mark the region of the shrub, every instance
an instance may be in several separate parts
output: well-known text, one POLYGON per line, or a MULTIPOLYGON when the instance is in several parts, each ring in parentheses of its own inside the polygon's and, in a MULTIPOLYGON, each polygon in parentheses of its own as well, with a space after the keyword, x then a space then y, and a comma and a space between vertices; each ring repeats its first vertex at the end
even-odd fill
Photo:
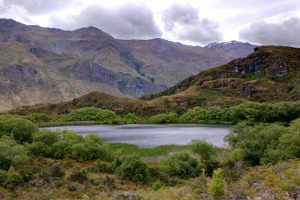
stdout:
POLYGON ((24 183, 22 176, 12 167, 11 166, 7 173, 7 178, 5 184, 6 187, 11 187, 13 188, 20 185, 24 183))
POLYGON ((18 166, 24 163, 28 158, 28 152, 24 146, 16 143, 13 139, 7 136, 2 136, 0 139, 0 169, 8 170, 11 166, 17 167, 18 166))
POLYGON ((45 113, 32 113, 27 115, 26 115, 22 118, 29 120, 34 123, 49 122, 51 119, 49 115, 45 113))
POLYGON ((76 182, 74 181, 79 182, 83 182, 87 180, 87 177, 88 173, 86 169, 84 169, 80 170, 79 168, 75 168, 71 173, 70 177, 69 178, 70 180, 76 182))
POLYGON ((119 120, 119 119, 115 112, 110 110, 102 109, 97 113, 96 117, 96 121, 101 123, 104 124, 114 124, 118 122, 119 120))
POLYGON ((8 174, 7 176, 7 171, 0 169, 0 188, 2 185, 3 187, 5 183, 7 179, 8 174))
POLYGON ((135 156, 133 156, 129 157, 117 158, 115 161, 114 166, 117 173, 120 177, 127 181, 131 181, 135 183, 146 183, 149 179, 149 170, 147 165, 139 158, 135 156))
POLYGON ((197 159, 190 154, 192 153, 186 152, 181 152, 179 153, 173 154, 167 157, 166 159, 162 160, 160 164, 162 169, 169 175, 172 176, 176 176, 182 178, 187 178, 194 177, 198 175, 200 171, 197 159))
POLYGON ((177 123, 178 121, 178 115, 175 113, 170 113, 166 114, 160 114, 153 116, 149 118, 149 121, 155 123, 177 123))
POLYGON ((98 114, 100 109, 92 107, 84 107, 86 108, 82 108, 71 111, 66 117, 65 115, 64 121, 96 121, 97 119, 97 114, 98 114))
POLYGON ((234 132, 225 137, 226 139, 233 148, 240 150, 244 160, 248 162, 252 165, 257 165, 261 163, 267 164, 268 163, 275 163, 282 159, 295 158, 300 157, 300 133, 298 128, 299 124, 299 120, 296 120, 291 123, 290 127, 281 126, 277 124, 261 124, 253 126, 249 126, 245 123, 241 123, 235 126, 234 132))
POLYGON ((28 143, 32 142, 32 134, 38 131, 38 130, 35 124, 28 120, 20 118, 21 117, 2 116, 0 119, 0 137, 3 135, 11 136, 16 142, 22 144, 24 143, 28 143))
POLYGON ((200 107, 196 107, 192 109, 190 109, 182 115, 179 119, 180 122, 183 123, 200 123, 204 120, 206 120, 206 110, 200 107))
POLYGON ((131 114, 130 113, 126 115, 123 119, 123 121, 127 124, 135 124, 139 122, 140 121, 139 117, 135 116, 137 115, 131 114))
POLYGON ((213 197, 217 199, 218 199, 225 194, 225 188, 224 190, 225 185, 225 181, 222 174, 222 169, 218 169, 213 172, 213 176, 210 182, 209 184, 208 182, 208 194, 213 197))
POLYGON ((191 148, 192 152, 196 153, 200 155, 202 159, 207 160, 208 160, 213 156, 217 153, 216 152, 215 147, 211 144, 204 141, 197 140, 193 140, 191 146, 191 148))
POLYGON ((161 183, 158 179, 158 181, 153 182, 151 186, 152 189, 155 190, 155 191, 160 189, 161 187, 161 183))

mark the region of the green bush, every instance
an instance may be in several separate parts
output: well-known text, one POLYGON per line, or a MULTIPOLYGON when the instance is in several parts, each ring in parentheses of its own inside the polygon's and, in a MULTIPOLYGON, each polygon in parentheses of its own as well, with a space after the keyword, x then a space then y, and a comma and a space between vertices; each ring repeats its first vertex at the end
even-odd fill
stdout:
POLYGON ((97 159, 102 160, 109 161, 113 160, 113 155, 108 149, 107 145, 103 141, 97 134, 90 134, 85 137, 79 135, 72 131, 66 130, 62 131, 61 135, 56 132, 53 132, 49 130, 44 130, 34 134, 32 143, 28 145, 28 148, 33 155, 54 158, 70 158, 86 160, 93 160, 97 159))
POLYGON ((86 108, 82 108, 74 110, 67 115, 61 118, 60 120, 63 121, 96 121, 102 124, 114 124, 118 122, 120 120, 119 119, 115 112, 110 110, 103 109, 91 107, 84 107, 86 108))
POLYGON ((153 116, 149 118, 149 121, 153 123, 177 123, 178 121, 178 115, 175 113, 170 113, 166 114, 160 114, 153 116))
POLYGON ((97 119, 97 114, 98 114, 100 109, 92 107, 84 107, 86 108, 82 108, 71 111, 68 115, 65 116, 64 121, 96 121, 97 119))
POLYGON ((38 130, 35 124, 30 121, 19 117, 5 116, 1 116, 0 121, 0 137, 4 135, 10 136, 18 143, 28 143, 32 142, 32 134, 38 131, 38 130))
POLYGON ((225 137, 229 144, 235 149, 239 149, 242 151, 243 159, 253 165, 272 163, 276 163, 280 160, 291 158, 300 158, 300 133, 299 129, 300 119, 291 122, 290 127, 281 126, 277 124, 260 124, 253 126, 249 126, 245 123, 241 123, 235 126, 234 132, 225 137))
POLYGON ((163 171, 167 173, 168 175, 183 178, 188 178, 197 176, 200 172, 199 164, 197 160, 191 153, 187 152, 181 152, 179 153, 173 154, 169 156, 165 159, 161 161, 160 165, 163 171))
POLYGON ((131 114, 130 113, 126 115, 123 119, 123 121, 127 124, 135 124, 139 122, 140 121, 139 117, 135 116, 137 115, 131 114))
POLYGON ((181 116, 180 115, 179 121, 182 123, 200 123, 206 120, 206 110, 200 107, 196 107, 192 109, 190 109, 187 111, 181 116))
POLYGON ((0 169, 7 170, 11 167, 13 166, 15 167, 19 166, 25 162, 28 158, 28 152, 24 146, 16 143, 13 139, 7 136, 2 136, 0 139, 0 169))
POLYGON ((49 115, 45 113, 30 113, 32 114, 25 115, 23 118, 28 120, 34 123, 36 123, 49 122, 51 119, 49 115))
POLYGON ((117 158, 114 163, 114 167, 118 175, 122 178, 127 181, 130 181, 136 183, 146 183, 149 179, 149 169, 146 163, 145 163, 139 158, 135 156, 133 156, 129 157, 117 158))
POLYGON ((222 174, 222 169, 219 168, 213 172, 213 176, 211 180, 208 184, 208 194, 213 197, 213 198, 218 199, 225 194, 225 181, 222 174))
POLYGON ((161 187, 162 186, 160 181, 158 181, 160 180, 153 182, 151 186, 152 189, 155 190, 155 191, 160 189, 161 187))
POLYGON ((83 182, 87 180, 87 177, 88 173, 86 169, 84 169, 80 170, 79 168, 75 168, 71 173, 69 178, 71 181, 78 182, 83 182))

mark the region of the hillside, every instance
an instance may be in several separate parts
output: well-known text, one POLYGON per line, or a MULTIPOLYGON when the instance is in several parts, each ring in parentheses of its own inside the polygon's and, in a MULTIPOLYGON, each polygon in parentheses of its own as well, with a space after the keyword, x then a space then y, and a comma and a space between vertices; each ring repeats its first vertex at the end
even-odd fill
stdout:
POLYGON ((23 114, 31 112, 46 112, 54 114, 65 114, 76 108, 92 106, 111 109, 116 111, 121 114, 123 113, 134 112, 140 115, 149 115, 162 112, 184 110, 196 106, 207 107, 217 105, 233 105, 241 103, 248 100, 262 102, 271 102, 300 100, 300 49, 288 47, 266 46, 257 48, 255 52, 245 58, 234 60, 225 65, 207 70, 189 78, 170 88, 162 92, 144 96, 140 100, 120 98, 97 92, 93 92, 68 102, 63 103, 21 107, 11 111, 13 113, 23 114))
POLYGON ((179 104, 185 104, 190 105, 198 98, 197 104, 203 105, 216 104, 223 104, 227 99, 238 100, 244 99, 262 102, 291 101, 300 99, 300 48, 273 46, 265 46, 256 48, 254 53, 245 58, 237 59, 219 67, 203 71, 198 74, 187 79, 166 90, 159 93, 142 96, 141 100, 150 100, 163 98, 170 99, 179 99, 179 104), (215 96, 214 99, 210 97, 215 96))
POLYGON ((226 63, 235 58, 246 56, 253 51, 255 46, 248 43, 234 42, 226 43, 227 49, 221 45, 213 48, 209 47, 190 46, 161 39, 143 40, 119 40, 112 37, 108 34, 94 27, 86 27, 71 31, 66 31, 59 29, 25 25, 9 19, 0 19, 0 91, 1 111, 7 110, 24 105, 47 103, 53 103, 67 101, 93 91, 103 92, 122 97, 139 97, 146 94, 159 92, 200 71, 226 63), (34 73, 34 81, 27 77, 29 73, 34 73), (27 82, 21 85, 23 81, 27 82))

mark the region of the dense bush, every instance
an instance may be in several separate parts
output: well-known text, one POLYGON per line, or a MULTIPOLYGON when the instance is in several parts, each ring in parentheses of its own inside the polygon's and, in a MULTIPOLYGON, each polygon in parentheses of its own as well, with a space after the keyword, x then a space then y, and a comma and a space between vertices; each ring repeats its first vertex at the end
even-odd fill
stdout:
POLYGON ((153 116, 149 118, 149 121, 153 123, 177 123, 178 121, 178 115, 175 113, 169 113, 165 114, 160 114, 153 116))
POLYGON ((91 107, 85 107, 87 108, 82 108, 74 110, 60 120, 65 121, 96 121, 103 124, 114 124, 118 122, 120 120, 119 119, 115 112, 110 110, 103 109, 91 107))
POLYGON ((79 135, 72 131, 67 130, 63 130, 60 136, 57 132, 53 132, 48 130, 45 130, 34 134, 32 143, 27 146, 33 155, 54 158, 70 158, 88 160, 98 159, 101 160, 112 160, 113 156, 101 139, 95 134, 90 134, 85 137, 79 135))
POLYGON ((0 137, 4 135, 5 135, 12 137, 17 143, 28 143, 32 142, 32 134, 38 131, 38 130, 35 124, 28 120, 19 117, 7 115, 8 116, 1 116, 0 119, 0 137))
POLYGON ((29 120, 34 123, 49 122, 51 119, 49 115, 45 113, 32 113, 27 115, 26 115, 22 118, 29 120))
POLYGON ((137 115, 131 114, 127 114, 123 119, 124 123, 129 124, 135 124, 139 122, 140 121, 139 117, 135 116, 137 115))
POLYGON ((243 159, 248 162, 252 165, 257 165, 261 163, 275 163, 280 160, 285 159, 291 158, 300 157, 300 130, 299 132, 300 120, 298 119, 290 123, 290 127, 281 126, 277 124, 260 124, 253 126, 249 126, 245 123, 241 123, 236 126, 234 132, 228 135, 226 139, 233 148, 242 150, 243 159))
POLYGON ((287 102, 269 103, 247 102, 241 104, 236 106, 222 108, 217 106, 209 107, 208 109, 204 109, 200 107, 196 107, 187 111, 179 118, 179 122, 184 123, 212 123, 233 124, 245 120, 253 123, 262 122, 275 122, 279 121, 284 122, 290 122, 290 121, 300 117, 300 100, 295 102, 287 102))
POLYGON ((11 167, 16 167, 24 163, 28 158, 28 152, 24 146, 20 144, 17 144, 13 139, 8 136, 2 136, 0 139, 0 169, 7 170, 11 167))
POLYGON ((144 163, 139 157, 133 156, 129 156, 131 157, 127 157, 117 158, 114 163, 114 167, 118 175, 125 180, 130 181, 137 183, 146 183, 149 179, 149 169, 146 163, 144 163))
POLYGON ((201 171, 198 161, 191 153, 187 152, 182 152, 174 154, 173 154, 167 157, 166 159, 162 160, 160 164, 163 171, 167 173, 168 175, 183 178, 188 178, 197 176, 201 171))

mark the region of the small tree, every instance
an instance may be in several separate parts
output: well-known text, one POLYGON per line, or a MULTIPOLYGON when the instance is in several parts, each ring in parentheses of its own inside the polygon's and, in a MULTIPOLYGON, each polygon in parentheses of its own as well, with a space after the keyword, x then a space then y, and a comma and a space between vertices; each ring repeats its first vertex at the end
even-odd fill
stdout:
POLYGON ((220 199, 221 196, 225 194, 225 188, 224 190, 225 182, 225 181, 223 177, 222 172, 223 170, 219 168, 220 169, 214 170, 212 179, 211 180, 208 184, 208 194, 211 196, 216 199, 220 199))

